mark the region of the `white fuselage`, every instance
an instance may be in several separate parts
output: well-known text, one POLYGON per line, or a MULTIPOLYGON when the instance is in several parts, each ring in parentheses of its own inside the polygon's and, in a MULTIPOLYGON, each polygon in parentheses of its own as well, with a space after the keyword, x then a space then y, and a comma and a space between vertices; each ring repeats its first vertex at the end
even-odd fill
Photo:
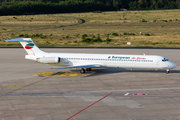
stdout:
POLYGON ((87 54, 79 53, 81 54, 71 53, 48 53, 44 52, 43 54, 38 55, 38 54, 33 57, 33 58, 27 54, 26 59, 31 59, 35 60, 39 57, 59 57, 61 58, 60 63, 55 64, 51 64, 53 65, 65 67, 66 66, 76 66, 81 65, 96 64, 100 64, 101 66, 99 67, 109 67, 124 68, 128 68, 133 69, 133 68, 152 69, 172 69, 176 67, 176 64, 170 61, 166 58, 162 56, 148 55, 134 55, 116 54, 87 54))
POLYGON ((6 40, 8 42, 20 42, 23 47, 28 54, 24 58, 34 60, 40 63, 50 64, 52 65, 61 66, 57 68, 52 68, 55 69, 62 69, 81 68, 81 72, 85 74, 85 67, 89 72, 92 68, 103 67, 110 67, 123 68, 127 68, 134 69, 132 68, 151 69, 165 69, 168 74, 170 69, 176 68, 177 65, 166 58, 162 56, 148 55, 135 55, 115 54, 85 54, 79 53, 81 54, 73 53, 48 53, 41 50, 37 47, 31 38, 14 38, 16 39, 6 40))

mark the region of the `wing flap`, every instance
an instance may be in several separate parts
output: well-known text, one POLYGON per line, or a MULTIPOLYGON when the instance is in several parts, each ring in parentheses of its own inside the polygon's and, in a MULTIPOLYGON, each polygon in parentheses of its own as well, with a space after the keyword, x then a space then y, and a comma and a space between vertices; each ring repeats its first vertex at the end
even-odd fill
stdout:
POLYGON ((78 68, 92 68, 101 67, 101 65, 99 64, 94 64, 90 65, 83 65, 75 66, 63 67, 51 68, 52 69, 65 69, 78 68))

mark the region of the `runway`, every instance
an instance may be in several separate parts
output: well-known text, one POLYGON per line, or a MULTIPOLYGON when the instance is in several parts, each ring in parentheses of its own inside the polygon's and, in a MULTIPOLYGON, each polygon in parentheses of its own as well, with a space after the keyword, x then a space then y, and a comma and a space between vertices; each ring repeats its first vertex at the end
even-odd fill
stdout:
POLYGON ((47 65, 24 59, 25 52, 23 48, 0 48, 0 92, 0 120, 68 120, 163 120, 180 120, 180 82, 179 78, 180 74, 180 50, 176 49, 93 49, 62 48, 54 49, 50 49, 43 48, 42 50, 49 52, 81 53, 124 54, 137 54, 158 55, 165 56, 173 62, 177 64, 177 69, 171 70, 170 74, 166 74, 165 70, 133 70, 114 68, 98 68, 84 74, 80 74, 78 69, 66 70, 51 70, 52 66, 47 65))

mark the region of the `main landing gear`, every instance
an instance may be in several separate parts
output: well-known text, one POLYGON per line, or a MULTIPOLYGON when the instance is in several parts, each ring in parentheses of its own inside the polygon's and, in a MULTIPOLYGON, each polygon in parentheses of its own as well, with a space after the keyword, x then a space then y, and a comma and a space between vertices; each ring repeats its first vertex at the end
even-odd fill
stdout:
POLYGON ((166 70, 167 75, 170 71, 169 69, 166 69, 166 70))
POLYGON ((91 68, 86 68, 86 71, 91 71, 91 68))
POLYGON ((83 68, 81 68, 80 73, 85 73, 85 69, 83 68))
MULTIPOLYGON (((83 73, 85 73, 85 69, 83 68, 81 68, 80 72, 83 73)), ((86 71, 91 71, 91 68, 86 68, 86 71)))

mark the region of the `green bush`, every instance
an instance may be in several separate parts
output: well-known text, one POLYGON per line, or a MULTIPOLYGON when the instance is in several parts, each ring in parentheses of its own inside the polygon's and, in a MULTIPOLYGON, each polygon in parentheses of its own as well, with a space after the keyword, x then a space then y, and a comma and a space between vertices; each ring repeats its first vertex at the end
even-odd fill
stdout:
POLYGON ((112 33, 112 35, 117 36, 118 36, 118 33, 112 33))
POLYGON ((40 38, 43 38, 41 39, 46 38, 45 34, 44 36, 40 36, 40 38))
POLYGON ((104 35, 107 37, 110 37, 108 36, 112 34, 109 33, 104 35))
POLYGON ((39 37, 43 34, 32 34, 31 37, 39 37))
POLYGON ((96 39, 92 39, 91 42, 102 42, 102 40, 97 38, 96 39))
POLYGON ((66 38, 69 38, 69 35, 67 35, 66 38))
POLYGON ((44 38, 46 38, 46 35, 43 35, 42 33, 40 34, 34 34, 30 35, 26 34, 25 35, 23 34, 19 34, 19 37, 23 37, 27 38, 32 37, 39 37, 43 39, 44 38))
POLYGON ((143 18, 141 22, 146 22, 148 21, 144 19, 143 18))
POLYGON ((24 37, 24 34, 19 34, 19 37, 24 37))
POLYGON ((99 33, 98 36, 98 37, 94 39, 92 39, 92 42, 102 42, 102 38, 101 40, 99 33))
POLYGON ((171 45, 172 44, 180 44, 179 42, 168 42, 166 43, 171 45))
POLYGON ((135 33, 129 33, 129 35, 135 35, 135 33))
POLYGON ((156 22, 156 20, 153 20, 153 22, 156 22))
POLYGON ((50 44, 50 42, 48 41, 46 41, 46 44, 50 44))
POLYGON ((84 42, 88 42, 88 43, 92 41, 94 39, 89 38, 85 38, 81 41, 84 42))
POLYGON ((150 36, 150 34, 149 33, 145 33, 145 36, 150 36))
MULTIPOLYGON (((83 37, 85 38, 81 37, 83 38, 82 41, 83 42, 91 43, 96 42, 102 42, 102 38, 101 40, 99 33, 98 36, 98 37, 94 39, 93 38, 89 38, 83 37)), ((85 34, 85 36, 86 36, 86 35, 85 34)))
POLYGON ((27 34, 24 35, 25 38, 29 38, 30 36, 27 34))
POLYGON ((29 36, 32 37, 39 37, 43 39, 44 38, 46 38, 46 35, 44 35, 41 33, 39 34, 33 34, 29 36))
POLYGON ((14 17, 12 18, 16 19, 18 18, 14 17))
POLYGON ((106 42, 111 42, 111 39, 108 37, 107 36, 106 42))
POLYGON ((168 22, 167 20, 159 20, 161 21, 168 22))
POLYGON ((125 33, 122 35, 135 35, 135 33, 125 33))
POLYGON ((151 43, 151 45, 155 45, 160 43, 156 42, 155 43, 151 43))
POLYGON ((87 34, 83 34, 82 37, 82 39, 85 39, 87 36, 87 34))

